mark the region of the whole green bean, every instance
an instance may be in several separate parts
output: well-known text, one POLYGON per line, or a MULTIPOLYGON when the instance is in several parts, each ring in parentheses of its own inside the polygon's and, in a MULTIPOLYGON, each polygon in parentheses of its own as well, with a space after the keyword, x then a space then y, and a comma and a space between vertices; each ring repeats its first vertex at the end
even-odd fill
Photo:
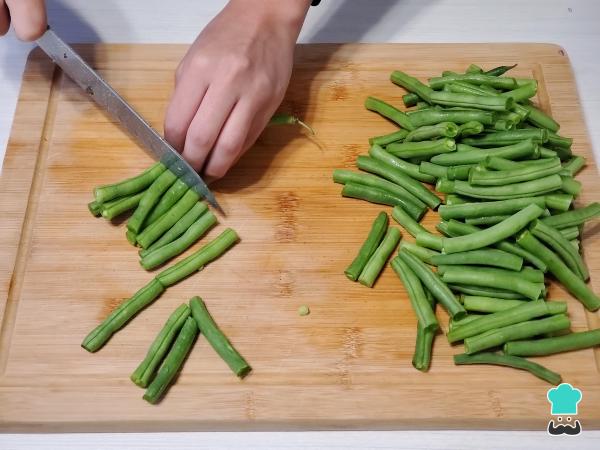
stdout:
POLYGON ((373 111, 394 122, 400 126, 410 131, 415 129, 415 127, 411 122, 410 118, 406 114, 389 104, 379 99, 372 97, 367 97, 364 104, 367 109, 373 111))
POLYGON ((547 244, 551 249, 559 255, 572 272, 573 272, 584 281, 589 280, 589 273, 585 264, 579 253, 565 237, 557 230, 537 220, 532 223, 530 227, 531 233, 536 237, 547 244))
POLYGON ((424 262, 431 265, 431 258, 436 255, 440 255, 440 253, 434 250, 429 249, 406 241, 401 241, 400 245, 400 249, 403 249, 409 252, 424 262))
POLYGON ((478 137, 466 138, 462 140, 462 144, 471 145, 477 147, 494 147, 514 144, 524 140, 530 139, 539 144, 542 144, 548 141, 550 133, 546 129, 530 128, 491 133, 482 137, 478 137))
MULTIPOLYGON (((470 354, 476 353, 480 351, 499 346, 509 341, 524 339, 538 335, 568 329, 571 323, 568 317, 563 314, 558 314, 545 318, 534 320, 524 321, 499 328, 495 328, 474 336, 468 337, 464 339, 465 353, 470 354)), ((504 312, 509 312, 512 310, 507 310, 496 314, 501 314, 504 312)), ((516 308, 522 308, 528 305, 524 305, 516 308)), ((474 320, 471 324, 476 323, 474 320)))
POLYGON ((513 78, 492 76, 481 74, 458 74, 447 76, 430 78, 429 82, 431 89, 441 89, 445 84, 458 81, 462 81, 478 85, 485 85, 501 89, 514 89, 518 87, 517 81, 513 78))
POLYGON ((541 356, 593 347, 600 345, 600 329, 596 329, 587 331, 570 333, 565 335, 535 340, 530 340, 514 341, 505 343, 503 349, 506 354, 520 356, 541 356))
POLYGON ((172 313, 150 347, 145 358, 135 370, 130 377, 135 384, 141 387, 146 388, 154 376, 157 369, 167 353, 173 342, 191 313, 187 304, 182 304, 172 313))
POLYGON ((392 213, 392 218, 397 222, 410 234, 414 237, 423 232, 427 232, 427 230, 420 225, 414 218, 403 209, 399 206, 394 206, 392 213))
POLYGON ((152 209, 158 202, 165 191, 177 180, 177 176, 169 170, 166 170, 156 179, 144 193, 144 194, 140 200, 138 206, 130 218, 127 223, 127 228, 133 232, 139 234, 146 218, 152 209))
POLYGON ((155 179, 159 177, 166 169, 165 165, 159 162, 153 165, 138 176, 124 180, 118 183, 114 184, 99 186, 94 189, 94 196, 96 201, 101 204, 116 198, 132 195, 144 190, 153 183, 155 179))
POLYGON ((475 110, 477 109, 469 110, 443 110, 432 108, 421 110, 413 112, 409 115, 411 122, 417 127, 428 125, 432 125, 443 122, 452 122, 458 124, 464 124, 470 122, 476 121, 485 125, 492 125, 494 121, 493 113, 489 111, 475 110))
POLYGON ((175 224, 179 220, 198 202, 199 198, 198 194, 193 189, 189 189, 174 206, 166 213, 143 230, 144 231, 137 236, 137 241, 143 248, 147 248, 157 240, 175 224))
POLYGON ((411 92, 412 93, 405 94, 402 98, 403 103, 406 107, 410 107, 414 106, 418 104, 420 100, 420 98, 418 95, 411 92))
POLYGON ((482 123, 475 121, 470 121, 459 125, 458 136, 463 137, 477 135, 483 132, 484 126, 482 123))
POLYGON ((204 235, 209 229, 217 223, 217 218, 212 212, 208 211, 199 218, 177 239, 145 255, 140 261, 141 266, 146 270, 150 270, 159 266, 185 251, 204 235))
POLYGON ((386 151, 397 157, 403 158, 424 157, 428 157, 445 153, 454 152, 456 149, 456 144, 454 139, 448 138, 430 141, 395 143, 390 144, 386 147, 386 151))
POLYGON ((416 180, 391 166, 375 159, 360 155, 356 160, 357 166, 362 170, 379 175, 403 187, 434 210, 442 201, 424 186, 416 180))
POLYGON ((581 156, 575 156, 563 165, 564 174, 574 176, 585 167, 586 163, 586 159, 581 156))
POLYGON ((419 324, 424 330, 431 331, 436 331, 439 327, 437 319, 432 308, 427 299, 420 280, 403 260, 396 256, 391 263, 393 269, 401 280, 405 288, 419 324))
MULTIPOLYGON (((488 186, 498 186, 534 180, 559 173, 562 169, 559 159, 549 159, 546 163, 533 165, 516 169, 506 170, 495 170, 491 171, 485 170, 472 170, 469 174, 469 183, 473 185, 488 186)), ((565 190, 565 182, 563 178, 562 189, 565 190)))
POLYGON ((430 87, 422 83, 418 80, 401 71, 396 70, 391 74, 390 78, 393 83, 400 86, 404 88, 410 92, 416 94, 422 99, 429 103, 430 103, 430 95, 433 91, 430 87))
POLYGON ((535 153, 537 146, 532 140, 525 140, 518 143, 500 147, 485 149, 478 149, 474 148, 471 150, 461 151, 461 143, 457 147, 458 151, 451 153, 434 155, 431 159, 431 163, 447 166, 452 166, 468 164, 475 164, 485 161, 487 157, 494 156, 510 159, 529 157, 535 153))
POLYGON ((497 111, 507 111, 513 107, 515 100, 511 97, 473 95, 471 94, 439 91, 435 91, 431 93, 430 98, 432 103, 446 106, 450 106, 497 111))
POLYGON ((562 187, 562 180, 559 175, 555 174, 534 180, 500 186, 472 186, 466 181, 441 179, 436 182, 436 190, 443 193, 454 193, 470 197, 492 200, 497 200, 514 199, 540 195, 555 191, 562 187))
POLYGON ((469 225, 483 225, 485 226, 494 225, 503 221, 507 219, 511 215, 500 215, 496 216, 486 216, 474 218, 466 218, 465 223, 469 225))
POLYGON ((511 290, 533 300, 540 298, 543 287, 543 283, 534 283, 518 276, 513 271, 505 271, 501 269, 483 268, 479 268, 475 271, 471 268, 465 269, 459 266, 447 266, 442 276, 442 281, 448 284, 453 284, 455 283, 511 290))
POLYGON ((178 179, 171 186, 162 196, 159 201, 149 214, 144 223, 145 228, 146 227, 153 223, 169 210, 188 190, 188 186, 182 180, 178 179))
POLYGON ((547 266, 550 272, 562 283, 564 287, 580 301, 589 311, 594 311, 600 309, 600 298, 574 273, 564 264, 556 254, 549 249, 528 231, 524 231, 518 236, 517 241, 518 244, 541 259, 547 266))
POLYGON ((496 249, 482 249, 450 254, 441 254, 431 257, 431 262, 435 265, 477 265, 490 266, 508 269, 517 272, 521 270, 523 262, 522 258, 513 254, 496 249))
POLYGON ((391 154, 378 145, 373 145, 369 151, 369 155, 374 159, 393 167, 402 172, 406 175, 417 180, 431 184, 435 183, 435 177, 422 173, 419 166, 396 157, 391 154))
POLYGON ((165 287, 170 286, 180 281, 196 271, 202 270, 204 266, 218 258, 236 243, 239 239, 237 234, 232 228, 228 228, 216 238, 189 256, 172 266, 159 273, 155 278, 165 287))
POLYGON ((526 197, 517 199, 486 202, 466 203, 454 205, 441 205, 438 209, 440 216, 443 220, 457 219, 498 215, 512 214, 521 210, 531 204, 535 204, 540 208, 545 208, 546 204, 544 197, 526 197))
POLYGON ((342 190, 342 196, 364 200, 372 203, 381 204, 392 206, 400 206, 404 209, 416 220, 420 220, 426 212, 426 208, 419 207, 414 204, 387 191, 381 189, 368 186, 362 184, 350 183, 346 183, 342 190))
POLYGON ((403 200, 402 206, 416 214, 426 211, 427 207, 420 199, 416 197, 401 186, 378 176, 362 172, 354 172, 342 169, 336 169, 333 173, 333 179, 335 183, 346 184, 350 183, 354 184, 367 186, 387 192, 398 198, 403 200))
POLYGON ((475 296, 464 295, 462 298, 462 303, 466 310, 470 312, 473 311, 487 313, 495 313, 516 307, 528 303, 527 301, 519 300, 511 300, 491 297, 475 296))
POLYGON ((167 355, 156 376, 147 389, 143 397, 147 401, 152 404, 157 403, 175 378, 193 345, 198 333, 198 328, 194 319, 188 316, 171 349, 167 355))
POLYGON ((451 122, 442 122, 434 125, 428 125, 417 128, 409 133, 404 140, 404 142, 421 141, 429 140, 439 138, 452 138, 458 136, 459 126, 451 122))
MULTIPOLYGON (((344 273, 349 280, 356 281, 366 265, 370 258, 378 247, 382 240, 387 230, 389 221, 388 215, 384 212, 380 212, 377 216, 372 225, 366 240, 362 245, 357 255, 350 265, 346 269, 344 273)), ((396 208, 401 209, 400 207, 394 207, 396 208)))
MULTIPOLYGON (((543 300, 536 300, 529 302, 523 302, 515 307, 483 316, 464 325, 458 325, 451 330, 448 334, 448 343, 456 342, 473 336, 477 336, 488 331, 492 331, 541 317, 560 314, 564 314, 567 310, 567 304, 564 302, 546 302, 543 300)), ((496 300, 500 302, 507 302, 510 300, 496 300)))
POLYGON ((544 128, 549 130, 555 133, 559 130, 560 126, 553 118, 534 106, 529 104, 525 104, 522 106, 529 111, 529 115, 527 120, 534 125, 540 128, 544 128))
POLYGON ((120 329, 140 311, 151 303, 163 293, 165 288, 158 280, 154 279, 137 292, 129 299, 123 302, 99 325, 86 336, 81 345, 85 349, 90 352, 94 352, 100 349, 110 338, 115 333, 120 329))
POLYGON ((524 300, 529 301, 522 296, 522 295, 515 292, 503 289, 498 289, 486 287, 469 285, 454 284, 450 284, 449 287, 453 292, 457 292, 463 294, 478 296, 501 298, 512 300, 524 300))
POLYGON ((600 203, 594 202, 582 208, 579 208, 549 217, 540 220, 545 224, 552 227, 558 229, 570 227, 582 224, 589 220, 600 217, 600 203))
POLYGON ((401 238, 400 230, 391 226, 387 231, 383 239, 375 251, 371 256, 361 273, 358 279, 359 283, 368 287, 372 287, 386 264, 390 256, 397 246, 401 238))
POLYGON ((374 145, 385 146, 393 142, 401 141, 405 139, 409 132, 405 129, 401 129, 394 132, 384 135, 369 138, 369 144, 374 145))
POLYGON ((575 180, 570 176, 561 176, 562 184, 561 188, 563 192, 564 192, 575 197, 577 197, 581 191, 582 187, 581 183, 575 180))
POLYGON ((518 65, 516 64, 509 66, 499 66, 484 72, 485 75, 492 76, 500 76, 504 74, 518 65))
POLYGON ((491 245, 501 241, 515 234, 522 229, 529 223, 540 216, 544 212, 541 208, 534 204, 530 204, 522 210, 514 214, 507 219, 484 230, 481 230, 468 235, 451 238, 443 238, 442 242, 443 250, 447 253, 463 252, 469 250, 473 250, 491 245))
POLYGON ((398 255, 402 261, 404 261, 420 280, 423 284, 442 305, 451 316, 458 319, 466 315, 466 311, 439 276, 433 272, 421 261, 416 257, 410 253, 405 251, 400 251, 398 255))
POLYGON ((174 241, 186 232, 192 225, 199 218, 208 211, 207 205, 203 202, 198 202, 166 232, 162 236, 146 249, 141 249, 139 255, 143 258, 150 253, 174 241))
POLYGON ((560 384, 562 380, 560 374, 552 371, 538 364, 520 357, 504 355, 490 352, 478 353, 480 354, 470 355, 464 354, 454 355, 454 361, 456 365, 481 364, 486 364, 504 366, 528 371, 535 376, 554 385, 560 384))
POLYGON ((104 218, 111 220, 116 217, 125 212, 137 207, 141 199, 145 195, 145 190, 136 194, 120 199, 107 202, 103 205, 101 213, 104 218))
POLYGON ((220 329, 209 312, 205 304, 200 297, 193 297, 190 301, 190 306, 192 315, 196 322, 198 327, 209 343, 235 374, 240 378, 244 378, 252 369, 251 367, 241 355, 233 346, 229 340, 220 329))

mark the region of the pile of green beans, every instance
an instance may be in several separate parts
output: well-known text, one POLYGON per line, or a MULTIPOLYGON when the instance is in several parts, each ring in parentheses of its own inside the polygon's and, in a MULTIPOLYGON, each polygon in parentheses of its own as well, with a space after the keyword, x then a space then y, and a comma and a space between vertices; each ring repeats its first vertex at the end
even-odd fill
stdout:
MULTIPOLYGON (((471 64, 465 73, 446 72, 423 82, 401 71, 391 73, 392 82, 408 91, 402 98, 407 111, 370 96, 365 102, 366 108, 384 116, 400 128, 369 139, 369 156, 358 156, 357 167, 371 175, 335 170, 334 181, 344 184, 343 195, 391 206, 393 218, 415 241, 403 241, 397 256, 389 263, 403 284, 417 319, 417 336, 413 365, 419 370, 428 370, 433 339, 440 327, 433 311, 439 302, 451 318, 447 337, 450 343, 464 341, 465 354, 455 356, 455 364, 495 364, 525 370, 550 383, 559 384, 561 376, 521 357, 569 351, 600 345, 600 330, 547 337, 549 333, 568 330, 570 326, 566 302, 549 300, 546 275, 551 275, 591 312, 600 309, 600 298, 588 286, 589 272, 580 251, 583 246, 582 229, 586 222, 600 217, 600 202, 581 207, 574 204, 583 186, 573 178, 586 166, 585 158, 571 154, 573 139, 559 135, 560 124, 534 104, 538 86, 537 80, 512 77, 506 74, 517 65, 501 66, 487 70, 471 64), (419 223, 428 209, 437 209, 442 220, 436 227, 441 235, 432 232, 419 223), (446 197, 443 204, 435 193, 420 184, 429 184, 446 197)), ((387 226, 387 215, 381 212, 367 240, 345 274, 356 281, 367 262, 379 249, 387 226)), ((379 262, 392 251, 390 245, 379 262)))

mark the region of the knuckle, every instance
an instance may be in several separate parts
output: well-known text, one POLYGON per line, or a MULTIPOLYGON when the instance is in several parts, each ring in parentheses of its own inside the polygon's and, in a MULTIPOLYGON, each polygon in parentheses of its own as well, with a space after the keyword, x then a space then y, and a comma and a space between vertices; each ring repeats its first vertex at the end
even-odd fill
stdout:
POLYGON ((186 138, 186 143, 189 141, 190 146, 195 149, 205 149, 210 147, 212 143, 212 140, 208 134, 202 130, 190 129, 186 138))
POLYGON ((227 167, 223 165, 218 165, 220 166, 211 166, 206 168, 205 174, 209 177, 216 179, 220 179, 220 178, 224 177, 227 172, 228 168, 227 167))

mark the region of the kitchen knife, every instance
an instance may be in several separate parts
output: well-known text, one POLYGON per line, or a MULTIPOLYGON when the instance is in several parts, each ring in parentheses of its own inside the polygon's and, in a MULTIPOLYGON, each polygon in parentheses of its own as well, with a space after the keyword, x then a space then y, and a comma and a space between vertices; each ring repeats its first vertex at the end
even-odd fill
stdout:
POLYGON ((143 148, 154 158, 159 160, 191 188, 223 214, 225 214, 206 184, 199 175, 164 138, 157 133, 119 94, 66 43, 49 28, 37 41, 40 48, 77 84, 105 110, 143 144, 143 148))

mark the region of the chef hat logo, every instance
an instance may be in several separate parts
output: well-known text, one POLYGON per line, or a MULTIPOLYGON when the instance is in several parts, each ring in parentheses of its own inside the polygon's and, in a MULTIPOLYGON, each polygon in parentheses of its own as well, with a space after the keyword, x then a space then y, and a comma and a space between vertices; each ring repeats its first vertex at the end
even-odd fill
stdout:
POLYGON ((578 404, 582 398, 582 392, 568 383, 563 383, 556 387, 548 390, 547 394, 547 398, 551 405, 551 415, 576 415, 577 413, 578 404))

